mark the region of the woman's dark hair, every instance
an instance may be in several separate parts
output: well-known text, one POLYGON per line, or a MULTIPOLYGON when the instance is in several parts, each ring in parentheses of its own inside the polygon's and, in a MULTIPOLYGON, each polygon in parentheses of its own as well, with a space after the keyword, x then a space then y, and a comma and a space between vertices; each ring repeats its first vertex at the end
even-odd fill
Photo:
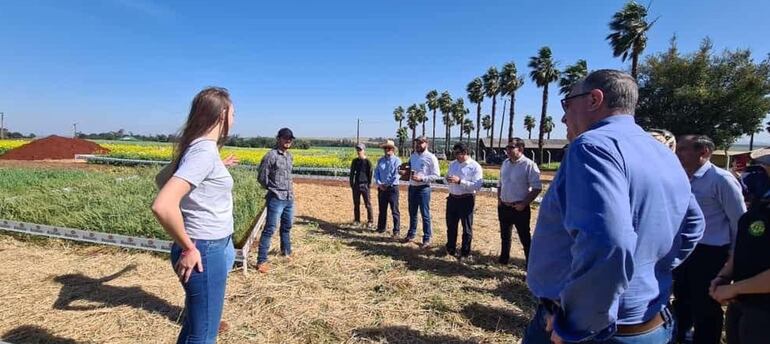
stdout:
POLYGON ((227 89, 218 87, 208 87, 199 92, 193 99, 187 120, 175 149, 174 154, 173 164, 177 166, 182 156, 192 141, 204 135, 222 121, 221 130, 217 143, 221 147, 228 136, 229 122, 229 116, 226 114, 232 103, 227 89))

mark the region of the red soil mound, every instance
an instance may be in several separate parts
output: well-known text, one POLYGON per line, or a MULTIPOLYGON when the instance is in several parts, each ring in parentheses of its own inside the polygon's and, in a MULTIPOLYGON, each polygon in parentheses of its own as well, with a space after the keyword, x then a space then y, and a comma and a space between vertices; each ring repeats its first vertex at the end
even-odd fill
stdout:
POLYGON ((73 159, 76 154, 100 154, 109 152, 109 150, 93 142, 81 139, 67 138, 53 135, 51 136, 33 141, 24 145, 8 151, 0 157, 0 159, 7 160, 35 160, 58 159, 73 159))

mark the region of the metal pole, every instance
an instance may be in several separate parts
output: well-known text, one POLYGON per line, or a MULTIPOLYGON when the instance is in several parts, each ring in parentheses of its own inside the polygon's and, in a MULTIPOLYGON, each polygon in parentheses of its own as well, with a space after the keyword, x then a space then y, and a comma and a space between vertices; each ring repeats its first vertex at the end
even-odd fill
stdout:
POLYGON ((505 121, 505 111, 507 104, 507 99, 505 99, 504 102, 504 104, 501 116, 501 123, 500 134, 498 138, 498 146, 501 147, 503 147, 501 145, 503 129, 505 121))
POLYGON ((77 123, 73 123, 73 138, 77 138, 77 123))
POLYGON ((357 118, 357 127, 356 140, 356 144, 359 144, 360 126, 360 118, 357 118))
POLYGON ((5 132, 4 121, 4 112, 0 112, 0 139, 4 139, 5 132))

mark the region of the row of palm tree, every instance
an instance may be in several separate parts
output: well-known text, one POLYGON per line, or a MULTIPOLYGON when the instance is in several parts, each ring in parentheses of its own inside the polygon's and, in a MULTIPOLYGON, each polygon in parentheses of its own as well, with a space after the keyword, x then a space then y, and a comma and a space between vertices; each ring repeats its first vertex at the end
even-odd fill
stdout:
MULTIPOLYGON (((402 122, 406 114, 407 125, 412 131, 412 139, 416 134, 416 127, 422 123, 422 134, 425 135, 425 124, 428 120, 427 111, 432 111, 432 145, 435 149, 437 111, 441 112, 445 131, 444 152, 449 151, 452 126, 460 126, 460 141, 465 133, 469 143, 471 133, 475 128, 478 143, 482 127, 494 146, 494 130, 497 121, 496 110, 498 97, 509 97, 510 103, 508 117, 508 142, 514 137, 514 126, 516 93, 524 84, 524 76, 519 75, 515 62, 509 62, 504 65, 501 72, 494 66, 489 68, 484 75, 473 79, 466 87, 467 98, 472 104, 476 104, 476 118, 475 122, 465 116, 470 112, 465 106, 463 98, 453 99, 449 92, 445 91, 440 94, 435 90, 430 91, 425 95, 426 103, 410 105, 406 111, 400 106, 393 111, 395 119, 399 124, 399 139, 401 148, 406 135, 401 135, 402 122), (482 116, 481 112, 482 104, 485 98, 491 98, 491 115, 482 116)), ((547 115, 550 84, 558 81, 560 94, 568 95, 574 85, 588 74, 587 61, 582 59, 560 71, 550 48, 546 46, 539 49, 537 55, 530 57, 528 65, 530 79, 538 88, 542 88, 542 104, 539 123, 538 140, 539 158, 542 162, 544 140, 545 136, 549 139, 555 124, 551 116, 547 115)), ((631 60, 631 75, 636 78, 639 57, 646 47, 648 32, 657 19, 647 23, 648 9, 632 0, 613 16, 609 24, 611 32, 606 38, 609 42, 615 57, 621 57, 622 61, 631 60)), ((528 132, 529 139, 537 123, 534 117, 527 115, 524 119, 524 125, 528 132)), ((480 156, 480 148, 477 144, 476 156, 480 156)), ((501 137, 503 128, 501 123, 501 137)))

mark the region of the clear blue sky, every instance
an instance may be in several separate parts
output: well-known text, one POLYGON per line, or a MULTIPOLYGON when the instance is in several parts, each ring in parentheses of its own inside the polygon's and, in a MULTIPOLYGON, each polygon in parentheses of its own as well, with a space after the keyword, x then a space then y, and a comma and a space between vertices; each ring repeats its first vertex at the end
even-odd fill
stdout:
MULTIPOLYGON (((465 96, 465 84, 491 67, 514 61, 524 74, 528 60, 541 46, 550 45, 561 69, 584 57, 591 68, 629 68, 613 56, 604 38, 608 33, 607 22, 624 1, 298 1, 240 1, 236 2, 133 0, 4 1, 0 7, 0 111, 5 112, 8 125, 13 131, 69 134, 74 121, 84 133, 123 129, 137 133, 172 133, 182 124, 194 94, 204 86, 215 85, 229 88, 237 109, 235 133, 247 136, 272 135, 282 126, 291 126, 299 137, 355 136, 355 118, 361 117, 363 136, 393 136, 397 126, 392 119, 392 108, 422 102, 428 89, 449 90, 453 96, 465 96)), ((770 1, 657 1, 652 2, 652 17, 660 16, 651 33, 646 54, 663 51, 672 35, 676 33, 681 51, 692 51, 706 35, 712 38, 717 49, 751 48, 757 61, 770 54, 770 20, 770 1)), ((517 95, 515 132, 524 137, 523 114, 540 114, 541 91, 528 80, 517 95)), ((553 91, 548 111, 556 120, 563 114, 558 104, 559 95, 553 91)), ((564 137, 565 129, 560 122, 551 137, 564 137)), ((491 102, 485 100, 483 113, 490 113, 491 102)), ((765 132, 757 140, 770 142, 765 132)))

